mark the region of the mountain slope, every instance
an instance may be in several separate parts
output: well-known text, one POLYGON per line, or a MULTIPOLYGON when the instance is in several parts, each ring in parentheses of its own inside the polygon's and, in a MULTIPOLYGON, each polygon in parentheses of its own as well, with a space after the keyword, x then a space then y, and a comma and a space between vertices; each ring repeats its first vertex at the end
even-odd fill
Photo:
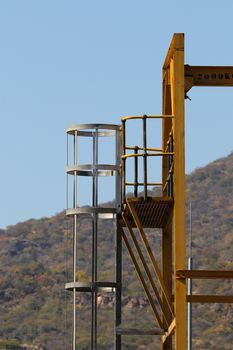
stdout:
MULTIPOLYGON (((26 221, 0 231, 0 338, 15 338, 27 343, 42 344, 48 349, 59 350, 69 348, 71 337, 71 295, 63 290, 65 282, 71 280, 70 274, 72 263, 71 254, 72 248, 71 223, 62 212, 52 217, 26 221)), ((187 232, 189 232, 189 202, 192 201, 192 220, 194 268, 221 269, 233 269, 233 153, 227 157, 220 159, 202 168, 196 170, 187 177, 187 232)), ((194 349, 221 349, 230 350, 233 339, 233 307, 229 305, 212 304, 208 305, 196 304, 194 308, 194 349)), ((129 258, 124 249, 123 294, 123 318, 125 323, 134 326, 140 320, 146 325, 153 321, 148 304, 129 258)), ((108 221, 100 224, 99 251, 100 266, 99 278, 103 280, 112 280, 114 271, 114 264, 112 257, 114 242, 112 223, 108 221)), ((79 225, 78 258, 78 279, 88 281, 90 274, 90 257, 91 221, 83 220, 79 225)), ((99 349, 110 349, 112 311, 113 301, 111 294, 99 299, 100 316, 99 349)), ((80 349, 88 349, 90 301, 89 296, 77 295, 78 312, 82 322, 78 323, 80 349)), ((194 283, 195 293, 232 294, 232 282, 219 283, 219 281, 208 282, 203 281, 194 283)), ((144 349, 144 342, 147 349, 159 349, 156 337, 139 338, 125 336, 124 349, 144 349)), ((151 232, 147 233, 156 251, 161 239, 161 232, 151 232)))

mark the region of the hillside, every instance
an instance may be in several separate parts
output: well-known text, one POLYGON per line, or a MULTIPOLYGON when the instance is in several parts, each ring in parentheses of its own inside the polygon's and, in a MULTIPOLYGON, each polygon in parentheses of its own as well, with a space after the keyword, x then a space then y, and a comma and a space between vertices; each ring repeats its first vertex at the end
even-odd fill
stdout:
MULTIPOLYGON (((60 350, 69 349, 71 337, 71 294, 64 291, 64 283, 71 279, 67 271, 71 271, 71 252, 72 248, 71 223, 62 212, 52 217, 36 220, 32 219, 0 231, 0 339, 17 339, 24 343, 29 343, 45 347, 50 350, 60 350)), ((195 268, 224 269, 233 269, 233 153, 227 157, 220 159, 202 168, 195 170, 191 175, 187 176, 187 210, 191 199, 192 203, 193 252, 195 268)), ((194 309, 194 349, 209 349, 228 350, 232 349, 233 337, 233 305, 213 304, 209 305, 195 304, 194 309)), ((125 324, 134 326, 139 318, 146 326, 152 317, 148 304, 127 254, 124 251, 124 262, 123 280, 125 287, 123 291, 123 317, 125 324)), ((109 220, 101 229, 99 256, 102 268, 99 272, 100 279, 110 280, 113 275, 114 265, 112 258, 114 243, 112 232, 112 225, 109 220)), ((87 220, 83 220, 79 225, 79 254, 78 263, 79 268, 78 277, 82 280, 88 280, 90 273, 90 252, 89 245, 91 237, 91 223, 87 220)), ((111 349, 110 339, 112 310, 113 300, 111 295, 106 295, 99 299, 100 319, 101 319, 99 343, 101 349, 111 349)), ((78 323, 80 349, 88 350, 88 316, 90 312, 90 301, 88 296, 78 295, 78 310, 82 323, 78 323)), ((208 282, 202 281, 194 285, 195 291, 199 293, 211 293, 232 294, 233 289, 232 282, 219 283, 219 281, 208 282)), ((143 342, 147 344, 146 349, 156 349, 156 337, 138 338, 126 337, 123 349, 145 349, 143 342)), ((159 244, 161 236, 159 232, 154 233, 150 231, 148 235, 156 250, 159 244)), ((187 213, 187 229, 189 226, 189 217, 187 213)))

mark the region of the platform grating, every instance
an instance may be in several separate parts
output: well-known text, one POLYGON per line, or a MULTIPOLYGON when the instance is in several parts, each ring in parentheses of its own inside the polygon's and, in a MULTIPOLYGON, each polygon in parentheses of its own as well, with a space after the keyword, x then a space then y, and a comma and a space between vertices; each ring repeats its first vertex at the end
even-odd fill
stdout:
MULTIPOLYGON (((126 200, 134 207, 142 226, 145 228, 162 228, 168 223, 169 219, 173 206, 173 199, 170 197, 150 197, 144 201, 144 198, 130 198, 126 200)), ((124 212, 132 228, 136 226, 134 221, 127 203, 126 203, 124 208, 124 212)))

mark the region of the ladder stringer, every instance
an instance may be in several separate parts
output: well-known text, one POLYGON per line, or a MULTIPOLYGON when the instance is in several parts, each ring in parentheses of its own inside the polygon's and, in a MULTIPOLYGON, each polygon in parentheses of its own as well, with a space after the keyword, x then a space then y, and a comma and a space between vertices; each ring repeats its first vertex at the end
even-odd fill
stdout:
POLYGON ((130 235, 133 241, 138 254, 141 260, 143 266, 145 270, 147 276, 150 282, 152 288, 161 310, 167 327, 169 327, 170 323, 171 323, 172 317, 170 313, 168 313, 166 308, 164 308, 163 302, 158 291, 149 268, 143 254, 139 244, 131 226, 125 214, 123 212, 122 217, 130 235))
POLYGON ((169 295, 164 282, 163 279, 162 275, 151 248, 149 242, 143 229, 142 225, 134 207, 130 201, 126 200, 127 205, 129 208, 134 221, 139 232, 147 252, 151 262, 154 269, 155 274, 156 274, 161 287, 164 298, 173 317, 174 317, 174 312, 173 314, 172 306, 169 300, 169 295))
POLYGON ((141 282, 143 286, 149 302, 160 328, 163 329, 164 329, 163 322, 160 317, 159 313, 156 307, 153 299, 149 290, 147 286, 147 284, 144 278, 138 263, 133 251, 128 240, 126 236, 123 228, 121 226, 121 234, 127 248, 130 256, 132 260, 138 275, 141 282))

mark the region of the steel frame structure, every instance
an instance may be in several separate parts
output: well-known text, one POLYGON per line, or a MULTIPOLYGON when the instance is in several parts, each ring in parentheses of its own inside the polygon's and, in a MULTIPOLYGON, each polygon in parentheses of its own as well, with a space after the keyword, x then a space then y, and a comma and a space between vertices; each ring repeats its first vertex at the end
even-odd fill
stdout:
MULTIPOLYGON (((149 242, 145 229, 149 228, 160 229, 163 231, 162 262, 167 269, 171 267, 170 263, 172 254, 168 257, 168 247, 164 245, 165 240, 172 239, 171 233, 172 221, 174 209, 174 178, 175 164, 174 139, 174 132, 172 127, 175 116, 170 113, 162 116, 149 116, 145 115, 141 116, 131 116, 122 118, 122 201, 123 201, 121 226, 122 232, 122 237, 145 291, 155 318, 158 328, 134 330, 134 334, 152 334, 157 336, 162 335, 162 342, 165 349, 171 342, 171 335, 174 330, 175 324, 175 319, 174 310, 172 302, 172 293, 171 284, 167 282, 164 274, 164 270, 161 271, 152 248, 149 242), (161 148, 147 147, 147 120, 161 120, 163 125, 169 123, 170 127, 164 137, 164 141, 161 148), (135 119, 141 120, 142 126, 143 144, 139 146, 128 146, 126 138, 126 124, 135 119), (148 162, 155 157, 161 157, 163 164, 167 171, 163 173, 163 180, 160 184, 148 178, 148 162), (134 182, 128 182, 127 177, 127 160, 134 157, 134 182), (160 191, 160 196, 152 197, 148 195, 148 187, 153 186, 159 187, 160 191), (138 161, 139 157, 143 157, 143 181, 139 182, 139 166, 138 161), (127 198, 126 193, 127 186, 133 186, 134 190, 134 197, 127 198), (143 188, 143 196, 138 190, 139 185, 143 188), (148 264, 145 254, 148 256, 150 263, 148 264), (139 231, 136 237, 134 230, 139 231), (137 238, 138 234, 140 239, 137 238)), ((169 249, 173 249, 170 245, 169 249)))
POLYGON ((226 303, 233 303, 233 296, 193 295, 187 295, 186 280, 199 279, 233 279, 233 271, 199 271, 186 268, 185 185, 185 143, 184 100, 187 96, 187 92, 194 86, 233 86, 233 67, 216 67, 190 66, 184 64, 184 34, 180 33, 173 36, 170 46, 163 65, 162 76, 162 116, 140 116, 122 117, 122 127, 96 124, 72 127, 67 130, 67 134, 74 136, 74 162, 72 166, 67 168, 67 173, 74 176, 74 197, 73 208, 67 210, 67 215, 73 216, 74 257, 73 270, 73 282, 67 283, 66 288, 73 291, 73 302, 74 306, 73 321, 73 350, 76 345, 76 326, 75 295, 77 291, 87 291, 92 293, 92 325, 91 348, 97 350, 97 322, 96 299, 97 292, 102 288, 112 288, 116 293, 115 332, 115 350, 121 350, 121 337, 125 335, 156 335, 161 336, 161 350, 172 350, 173 346, 172 337, 174 333, 174 345, 176 350, 187 350, 187 317, 186 313, 187 303, 213 303, 217 302, 226 303), (125 244, 147 296, 158 326, 150 329, 139 329, 123 328, 121 324, 121 290, 122 252, 121 248, 122 240, 125 244), (116 240, 116 281, 103 283, 98 282, 97 254, 98 221, 101 215, 109 215, 110 212, 117 219, 116 240), (81 214, 91 215, 93 222, 93 244, 92 281, 87 284, 76 280, 76 254, 77 232, 77 217, 81 214), (115 209, 98 208, 98 176, 105 175, 113 175, 113 171, 116 176, 116 205, 115 209), (98 137, 105 136, 110 133, 116 136, 116 148, 118 151, 121 144, 121 156, 117 151, 115 167, 98 164, 98 137), (77 207, 77 179, 78 175, 93 176, 93 206, 87 210, 77 207), (77 136, 87 136, 93 138, 93 165, 77 166, 77 136), (148 147, 147 142, 147 119, 162 119, 162 148, 148 147), (160 270, 144 228, 160 228, 162 232, 162 266, 160 270), (135 119, 140 119, 142 123, 143 145, 129 146, 126 139, 126 124, 135 119), (162 157, 162 183, 148 180, 148 160, 153 157, 162 157), (134 181, 127 181, 127 161, 130 157, 134 159, 134 181), (149 197, 148 192, 148 186, 159 186, 162 194, 157 197, 149 197), (143 181, 139 181, 138 160, 141 156, 143 160, 143 181), (133 197, 127 198, 127 186, 133 187, 133 197), (140 239, 140 243, 135 233, 137 229, 140 239), (143 196, 139 191, 140 185, 143 189, 143 196), (145 254, 149 257, 150 267, 148 263, 145 254), (88 131, 82 129, 94 129, 88 131))
POLYGON ((187 295, 186 281, 194 279, 233 279, 233 271, 190 270, 186 268, 185 185, 185 133, 184 100, 187 96, 187 92, 194 86, 233 86, 233 67, 226 67, 192 66, 184 64, 184 33, 174 34, 164 62, 162 73, 162 116, 156 116, 128 117, 122 118, 123 145, 122 165, 123 207, 122 216, 123 220, 122 227, 127 227, 128 231, 135 246, 162 312, 162 321, 153 303, 153 299, 150 294, 149 289, 129 242, 124 231, 122 235, 145 291, 159 325, 160 329, 152 334, 158 334, 163 331, 161 342, 162 350, 169 350, 173 349, 172 335, 174 334, 174 344, 176 350, 187 350, 187 315, 186 309, 187 303, 233 303, 233 296, 205 295, 187 295), (162 227, 162 271, 160 272, 144 231, 144 227, 162 227), (162 118, 162 149, 147 148, 146 135, 146 122, 148 118, 162 118), (143 141, 142 147, 129 147, 125 141, 125 124, 128 119, 142 119, 143 141), (147 178, 147 161, 150 156, 162 156, 162 184, 149 182, 147 178), (156 203, 163 202, 169 203, 169 198, 172 203, 171 215, 167 215, 164 222, 162 216, 161 206, 148 204, 147 187, 151 185, 162 185, 162 194, 160 198, 149 199, 156 203), (133 231, 135 226, 140 234, 160 284, 162 292, 160 296, 153 285, 148 266, 146 264, 133 231), (134 157, 134 183, 127 183, 125 176, 125 164, 128 157, 134 157), (138 157, 143 157, 144 171, 144 179, 142 183, 138 183, 138 157), (126 186, 134 186, 134 198, 126 199, 126 186), (141 184, 143 188, 143 198, 138 198, 138 188, 141 184), (135 152, 127 155, 127 150, 135 152))

